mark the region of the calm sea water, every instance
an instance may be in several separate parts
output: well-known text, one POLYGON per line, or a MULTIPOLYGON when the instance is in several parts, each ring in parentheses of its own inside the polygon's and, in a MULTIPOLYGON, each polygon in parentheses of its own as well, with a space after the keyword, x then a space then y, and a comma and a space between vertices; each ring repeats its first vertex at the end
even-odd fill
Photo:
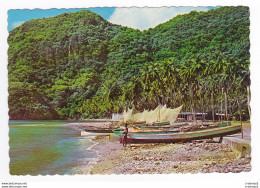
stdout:
POLYGON ((65 174, 71 174, 84 173, 84 167, 88 167, 91 161, 97 157, 96 152, 90 149, 95 143, 89 138, 80 136, 80 131, 74 127, 69 125, 69 123, 64 121, 9 121, 9 144, 10 148, 9 152, 10 160, 10 174, 15 175, 23 175, 30 174, 28 175, 65 174))

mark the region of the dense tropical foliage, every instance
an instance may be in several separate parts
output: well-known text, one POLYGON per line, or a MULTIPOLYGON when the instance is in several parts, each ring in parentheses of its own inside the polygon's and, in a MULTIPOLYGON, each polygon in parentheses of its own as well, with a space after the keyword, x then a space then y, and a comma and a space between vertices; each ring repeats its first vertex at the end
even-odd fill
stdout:
POLYGON ((240 107, 244 119, 248 119, 248 87, 250 83, 249 64, 249 46, 249 7, 221 7, 207 12, 199 12, 193 11, 188 14, 178 16, 152 29, 141 31, 112 24, 93 12, 86 10, 73 13, 66 13, 55 17, 31 20, 11 31, 8 39, 9 47, 9 114, 11 119, 68 119, 109 117, 114 112, 121 112, 126 108, 135 106, 136 110, 153 109, 159 104, 165 104, 169 107, 176 107, 183 104, 186 111, 198 111, 212 113, 221 111, 238 116, 240 107))

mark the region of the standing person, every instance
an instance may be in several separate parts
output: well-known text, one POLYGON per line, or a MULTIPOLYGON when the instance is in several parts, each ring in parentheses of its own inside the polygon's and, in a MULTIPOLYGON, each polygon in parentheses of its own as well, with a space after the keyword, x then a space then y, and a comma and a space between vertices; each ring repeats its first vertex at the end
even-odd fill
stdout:
POLYGON ((123 146, 126 146, 127 144, 127 140, 128 128, 126 123, 125 125, 125 129, 123 133, 124 135, 123 142, 123 146))

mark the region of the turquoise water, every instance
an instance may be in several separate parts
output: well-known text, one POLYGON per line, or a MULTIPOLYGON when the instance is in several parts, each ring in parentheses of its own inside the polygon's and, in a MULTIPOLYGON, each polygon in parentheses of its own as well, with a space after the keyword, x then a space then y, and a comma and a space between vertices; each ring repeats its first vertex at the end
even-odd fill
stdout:
POLYGON ((10 160, 10 174, 15 175, 37 175, 70 174, 81 173, 82 167, 87 166, 91 160, 97 157, 96 152, 87 149, 95 143, 86 137, 80 136, 80 131, 74 127, 69 125, 69 123, 64 121, 9 121, 9 144, 10 148, 9 152, 10 160))

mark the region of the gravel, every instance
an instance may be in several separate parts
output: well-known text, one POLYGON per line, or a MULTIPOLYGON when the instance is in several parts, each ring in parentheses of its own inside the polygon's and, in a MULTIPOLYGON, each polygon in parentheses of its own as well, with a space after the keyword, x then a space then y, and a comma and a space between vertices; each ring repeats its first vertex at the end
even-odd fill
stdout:
POLYGON ((134 144, 124 147, 117 141, 112 141, 107 138, 103 138, 98 142, 100 143, 94 147, 98 152, 99 156, 97 164, 93 166, 90 173, 93 174, 157 174, 180 173, 210 173, 214 172, 223 173, 234 173, 247 172, 251 171, 251 159, 249 155, 244 158, 240 158, 240 153, 233 149, 228 145, 220 143, 214 143, 210 140, 203 141, 201 140, 190 143, 162 144, 134 144))

